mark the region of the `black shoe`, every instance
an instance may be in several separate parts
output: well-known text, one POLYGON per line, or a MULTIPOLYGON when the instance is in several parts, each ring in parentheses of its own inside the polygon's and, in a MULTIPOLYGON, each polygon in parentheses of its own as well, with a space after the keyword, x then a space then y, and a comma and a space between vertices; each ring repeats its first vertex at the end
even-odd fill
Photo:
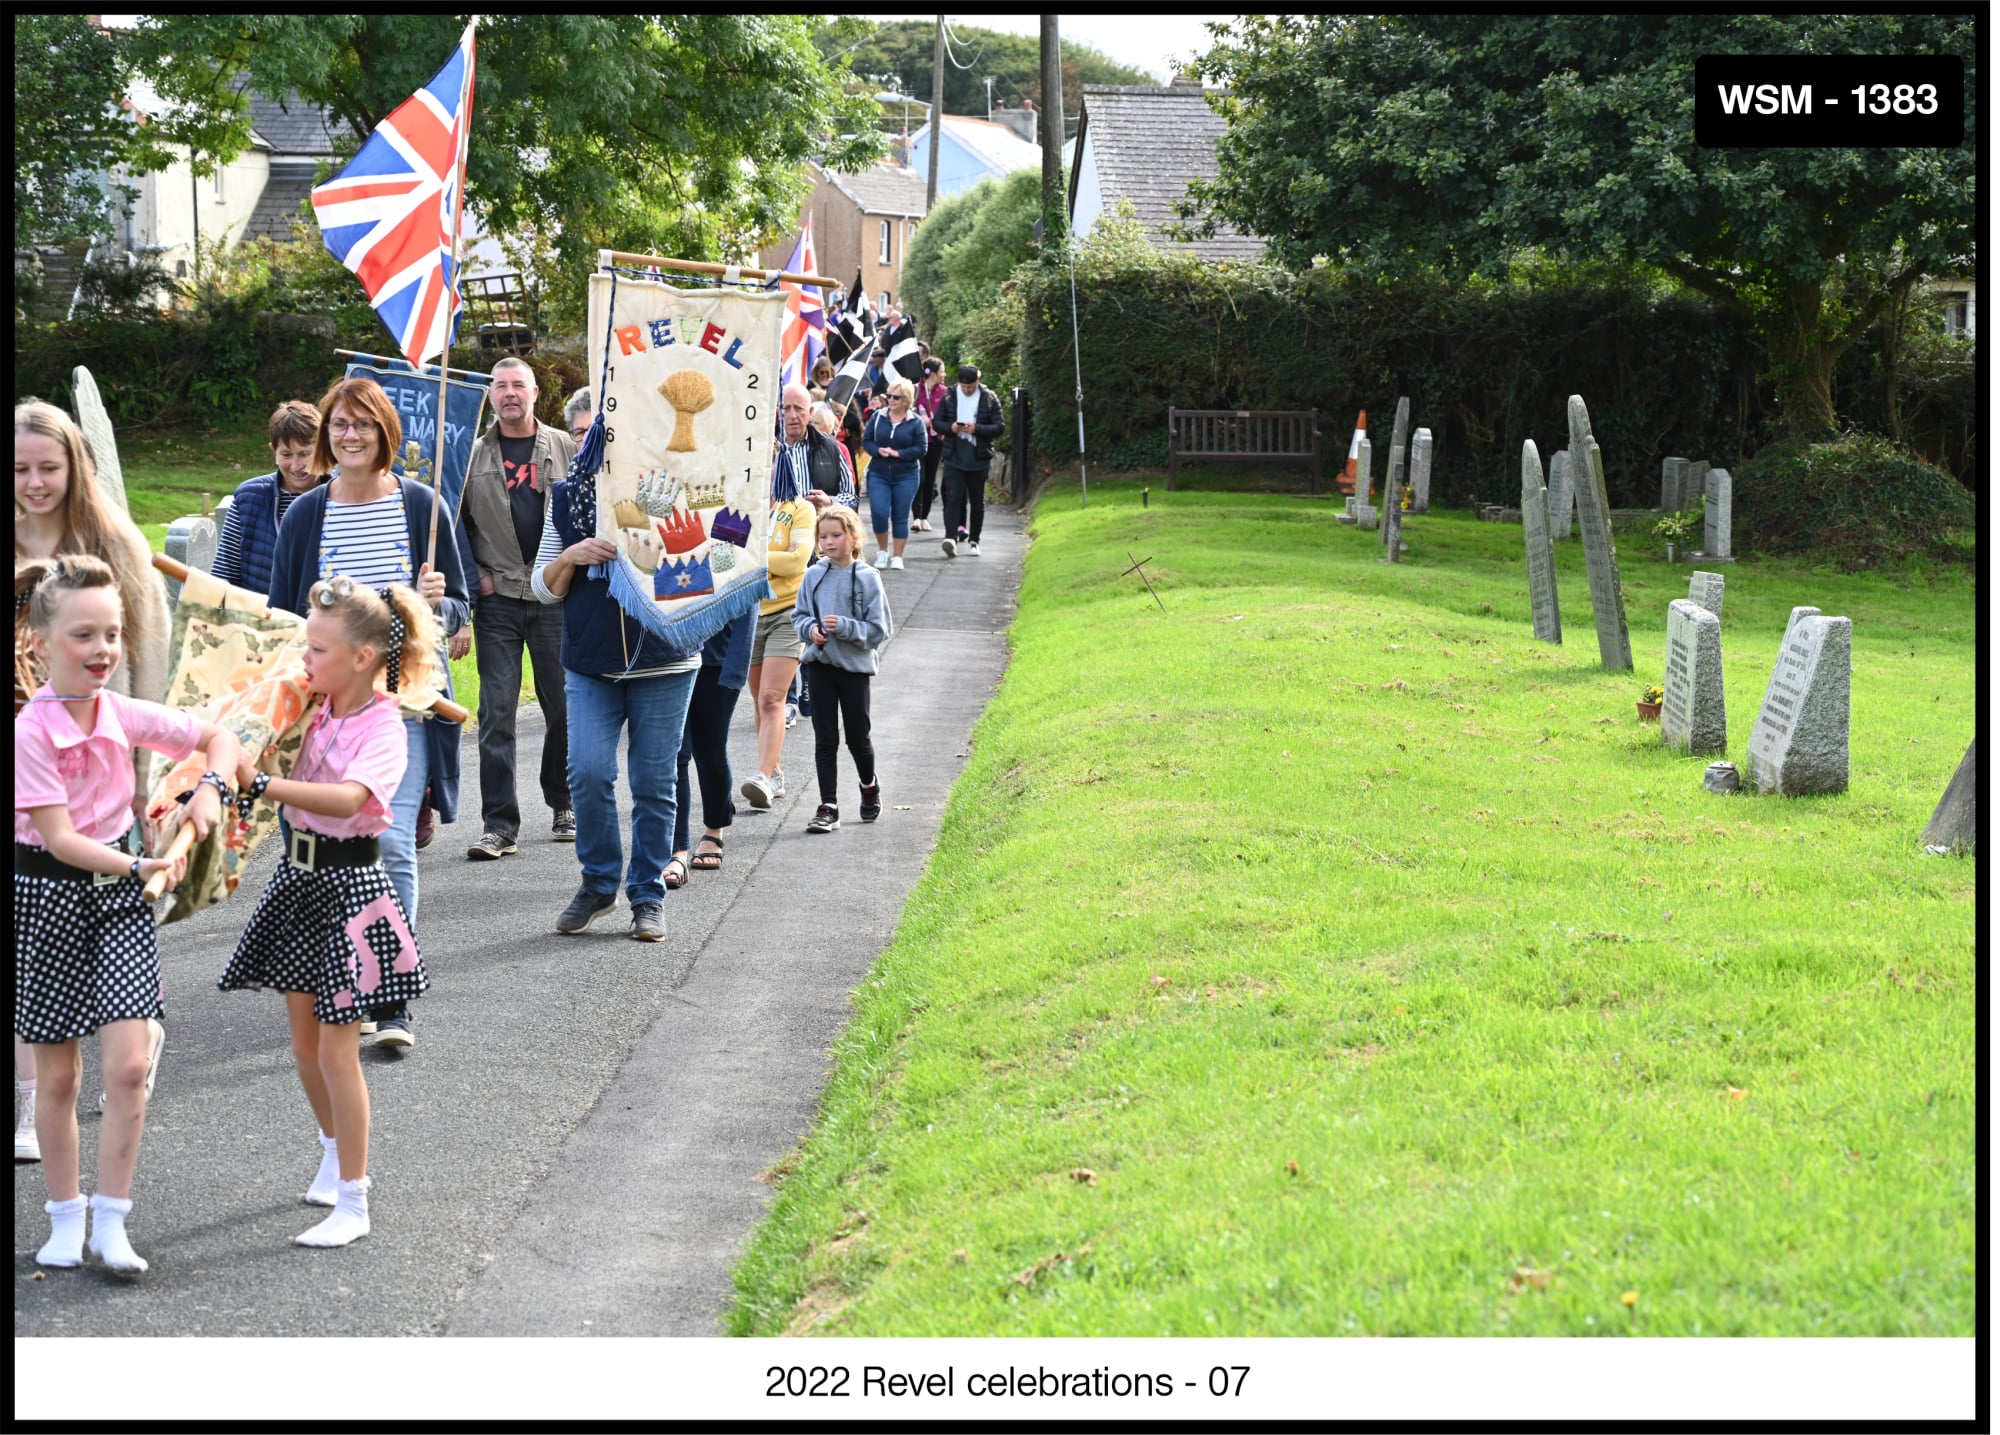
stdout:
POLYGON ((574 843, 576 839, 576 825, 573 810, 563 808, 555 813, 552 826, 551 841, 559 843, 574 843))
POLYGON ((378 1016, 375 1044, 381 1047, 405 1050, 412 1048, 415 1043, 407 1008, 402 1008, 392 1015, 378 1016))
POLYGON ((822 803, 818 808, 815 814, 806 825, 806 832, 821 834, 838 830, 840 823, 838 811, 834 805, 822 803))
POLYGON ((874 822, 879 816, 882 809, 879 783, 865 784, 860 788, 861 796, 859 819, 864 822, 874 822))
POLYGON ((641 904, 632 908, 629 934, 634 940, 656 942, 664 940, 663 903, 653 902, 641 904))
POLYGON ((576 895, 558 918, 556 928, 559 933, 572 935, 585 932, 595 918, 615 908, 617 900, 616 893, 597 894, 581 886, 576 895))

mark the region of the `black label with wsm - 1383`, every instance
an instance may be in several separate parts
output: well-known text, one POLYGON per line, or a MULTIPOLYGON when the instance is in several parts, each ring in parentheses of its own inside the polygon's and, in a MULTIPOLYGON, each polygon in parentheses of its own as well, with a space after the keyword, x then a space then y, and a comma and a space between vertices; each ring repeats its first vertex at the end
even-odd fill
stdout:
POLYGON ((1964 141, 1964 65, 1955 55, 1710 55, 1695 59, 1695 142, 1704 147, 1790 147, 1823 148, 1878 147, 1956 147, 1964 141))

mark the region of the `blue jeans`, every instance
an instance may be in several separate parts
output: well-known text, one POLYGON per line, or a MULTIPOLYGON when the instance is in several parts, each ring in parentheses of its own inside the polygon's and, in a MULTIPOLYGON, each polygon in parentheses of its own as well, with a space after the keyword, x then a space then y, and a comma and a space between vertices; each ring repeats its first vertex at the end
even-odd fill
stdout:
POLYGON ((582 887, 596 895, 616 893, 622 868, 628 901, 634 906, 664 902, 663 870, 673 856, 678 760, 688 706, 699 671, 691 671, 617 682, 569 671, 565 673, 568 726, 568 780, 577 826, 576 852, 582 868, 582 887), (620 728, 627 728, 628 781, 633 796, 632 849, 629 868, 625 867, 617 806, 617 744, 620 728))
POLYGON ((878 461, 868 483, 868 493, 874 533, 891 533, 894 538, 907 539, 913 502, 921 477, 920 469, 914 464, 906 476, 898 478, 885 477, 880 471, 885 465, 878 461))
POLYGON ((419 890, 416 848, 416 826, 423 798, 429 784, 429 767, 424 718, 405 718, 404 723, 408 753, 407 769, 391 801, 392 825, 379 836, 382 863, 402 905, 413 933, 417 927, 419 890))

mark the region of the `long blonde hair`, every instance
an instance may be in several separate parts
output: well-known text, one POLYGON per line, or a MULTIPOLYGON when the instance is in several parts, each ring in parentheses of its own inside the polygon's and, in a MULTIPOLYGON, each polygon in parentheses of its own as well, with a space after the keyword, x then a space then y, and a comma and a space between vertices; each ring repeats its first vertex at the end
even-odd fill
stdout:
POLYGON ((849 538, 849 556, 851 562, 858 563, 862 558, 863 529, 855 511, 840 504, 830 504, 818 514, 814 527, 816 549, 818 544, 819 527, 828 522, 835 522, 843 527, 849 538))
POLYGON ((372 647, 378 656, 378 673, 388 666, 392 637, 392 615, 402 620, 404 634, 392 692, 432 686, 437 677, 438 619, 416 590, 400 583, 386 589, 387 603, 382 594, 342 577, 316 583, 309 592, 310 609, 327 613, 338 621, 349 643, 372 647))
MULTIPOLYGON (((37 434, 54 440, 65 452, 69 472, 63 505, 63 531, 57 554, 78 553, 99 558, 110 566, 121 595, 127 652, 135 651, 143 644, 166 635, 152 632, 147 606, 135 599, 145 582, 159 582, 150 569, 150 546, 129 519, 112 507, 99 488, 90 452, 78 427, 61 409, 36 399, 15 406, 15 434, 37 434)), ((15 548, 17 567, 27 556, 19 540, 21 514, 17 506, 15 548)))

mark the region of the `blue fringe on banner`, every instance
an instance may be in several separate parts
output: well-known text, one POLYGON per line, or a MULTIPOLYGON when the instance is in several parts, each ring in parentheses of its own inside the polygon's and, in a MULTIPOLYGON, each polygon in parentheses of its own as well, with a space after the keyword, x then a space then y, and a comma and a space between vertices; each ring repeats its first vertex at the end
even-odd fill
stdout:
POLYGON ((608 576, 610 593, 624 611, 675 652, 692 654, 734 620, 754 611, 759 602, 774 596, 764 569, 736 581, 726 592, 702 604, 681 604, 681 610, 670 618, 652 594, 652 578, 640 570, 622 551, 613 563, 591 567, 592 577, 608 576))

